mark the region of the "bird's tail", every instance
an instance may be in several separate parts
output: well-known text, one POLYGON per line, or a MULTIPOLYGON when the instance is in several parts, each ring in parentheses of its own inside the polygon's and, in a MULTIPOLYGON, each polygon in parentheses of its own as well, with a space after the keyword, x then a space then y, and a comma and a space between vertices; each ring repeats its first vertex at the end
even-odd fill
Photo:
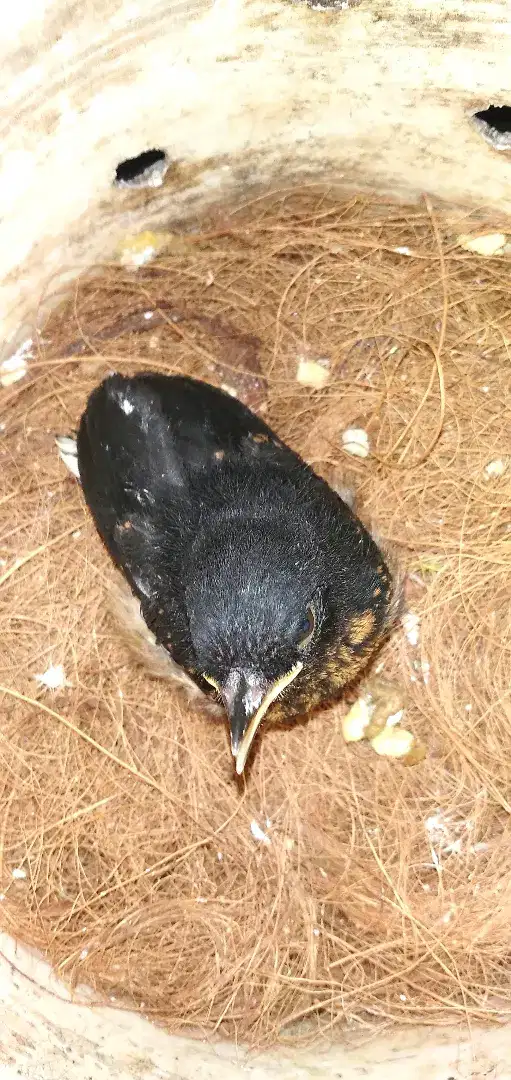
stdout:
POLYGON ((80 480, 78 465, 77 445, 76 438, 66 435, 58 435, 55 439, 59 454, 61 459, 68 469, 76 479, 80 480))
POLYGON ((171 681, 180 685, 185 691, 189 700, 200 702, 201 707, 216 714, 220 711, 218 706, 203 694, 199 688, 189 677, 172 659, 164 648, 157 641, 142 616, 139 602, 122 576, 117 572, 109 583, 108 604, 117 628, 135 661, 152 677, 171 681))

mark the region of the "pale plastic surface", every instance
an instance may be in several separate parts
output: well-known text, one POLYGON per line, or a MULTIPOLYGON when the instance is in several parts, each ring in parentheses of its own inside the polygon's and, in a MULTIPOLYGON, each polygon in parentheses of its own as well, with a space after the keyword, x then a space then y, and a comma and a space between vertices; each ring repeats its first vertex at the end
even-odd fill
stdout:
POLYGON ((92 1007, 71 1002, 67 990, 60 984, 44 961, 15 943, 5 935, 0 935, 0 1080, 122 1080, 320 1080, 484 1080, 511 1080, 511 1028, 472 1033, 472 1041, 461 1028, 394 1032, 351 1050, 315 1047, 309 1050, 278 1049, 270 1053, 251 1054, 226 1042, 215 1043, 168 1035, 137 1015, 112 1008, 92 1007))

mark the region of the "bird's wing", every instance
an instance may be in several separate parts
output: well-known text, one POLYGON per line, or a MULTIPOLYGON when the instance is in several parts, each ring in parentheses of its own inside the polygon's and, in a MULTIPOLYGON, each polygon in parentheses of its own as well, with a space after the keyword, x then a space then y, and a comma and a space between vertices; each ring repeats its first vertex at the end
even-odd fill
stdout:
POLYGON ((78 468, 84 495, 98 530, 112 558, 124 572, 140 596, 151 596, 155 591, 155 582, 161 562, 161 503, 175 507, 176 525, 186 504, 186 478, 171 429, 162 409, 158 394, 151 386, 119 375, 108 378, 92 392, 81 420, 77 438, 78 468))
POLYGON ((155 591, 155 576, 162 562, 161 547, 164 538, 167 548, 172 546, 173 536, 182 542, 187 530, 192 529, 195 509, 191 492, 196 486, 197 476, 204 484, 226 456, 247 460, 247 446, 254 437, 273 444, 275 437, 269 428, 236 399, 221 391, 192 379, 153 374, 128 377, 116 374, 109 377, 92 392, 82 418, 77 440, 79 473, 85 497, 98 529, 113 559, 125 572, 140 593, 147 595, 155 591))
POLYGON ((149 395, 153 406, 158 408, 165 420, 180 464, 186 472, 209 467, 214 453, 231 452, 239 448, 249 435, 273 436, 266 424, 236 398, 225 392, 206 383, 186 377, 149 374, 123 380, 125 394, 135 402, 149 395))

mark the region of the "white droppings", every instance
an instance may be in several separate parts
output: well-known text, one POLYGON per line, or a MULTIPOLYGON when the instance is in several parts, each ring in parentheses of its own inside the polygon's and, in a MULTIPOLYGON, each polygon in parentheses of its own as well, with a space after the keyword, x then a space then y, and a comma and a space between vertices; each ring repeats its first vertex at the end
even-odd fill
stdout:
POLYGON ((64 670, 62 665, 55 665, 51 664, 43 674, 37 674, 33 676, 38 683, 46 688, 54 691, 60 689, 73 685, 67 681, 64 670))
POLYGON ((418 645, 420 637, 420 620, 418 614, 411 612, 407 612, 402 618, 402 625, 406 635, 409 644, 415 647, 418 645))
POLYGON ((412 733, 404 729, 395 727, 389 728, 385 727, 382 731, 371 740, 371 745, 375 752, 382 756, 394 758, 406 757, 411 751, 414 745, 414 737, 412 733))
POLYGON ((410 248, 406 246, 400 246, 393 248, 393 251, 398 254, 406 255, 407 256, 411 256, 412 252, 410 248))
POLYGON ((313 935, 317 937, 320 935, 320 931, 319 928, 315 927, 313 929, 313 935))
POLYGON ((140 250, 136 251, 127 251, 123 253, 120 261, 122 266, 129 268, 130 267, 138 267, 146 264, 152 260, 156 254, 156 247, 152 244, 148 244, 140 250))
POLYGON ((426 660, 421 661, 421 669, 423 681, 425 685, 428 685, 430 676, 430 663, 426 660))
POLYGON ((196 903, 206 904, 207 902, 207 898, 201 897, 197 897, 196 899, 196 903))
POLYGON ((405 1002, 407 1001, 407 998, 405 994, 400 994, 399 997, 400 1001, 405 1002))
POLYGON ((481 391, 486 394, 489 393, 489 389, 490 389, 488 385, 485 385, 481 387, 481 391))
POLYGON ((449 845, 447 849, 449 853, 460 854, 462 849, 462 837, 457 837, 459 838, 449 845))
POLYGON ((80 538, 81 534, 81 530, 79 529, 72 533, 72 537, 73 539, 77 539, 80 538))
POLYGON ((495 459, 486 464, 484 470, 484 475, 486 479, 493 479, 500 478, 505 472, 507 468, 507 462, 502 459, 495 459))
POLYGON ((485 257, 491 257, 503 253, 507 240, 506 234, 496 232, 473 237, 473 236, 462 234, 457 239, 458 244, 466 250, 485 257))
POLYGON ((425 822, 425 828, 432 838, 438 839, 439 836, 446 835, 448 831, 447 827, 440 813, 428 817, 425 822))
POLYGON ((371 714, 368 702, 365 697, 359 697, 348 712, 343 718, 342 724, 343 736, 346 743, 356 742, 360 741, 364 738, 366 730, 370 722, 371 714))
POLYGON ((296 381, 304 386, 319 390, 323 389, 326 385, 330 376, 330 361, 325 357, 321 357, 316 359, 312 359, 305 354, 299 354, 296 373, 296 381))
POLYGON ((147 311, 145 312, 144 313, 144 319, 146 320, 150 320, 154 315, 154 311, 147 311))
POLYGON ((217 859, 219 862, 223 861, 223 854, 220 850, 218 853, 217 851, 217 859))
POLYGON ((33 358, 32 347, 34 339, 30 338, 24 341, 14 353, 0 364, 0 385, 5 388, 15 383, 25 376, 27 372, 27 360, 33 358))
POLYGON ((263 843, 268 846, 271 844, 271 840, 267 835, 261 828, 255 819, 253 819, 250 824, 250 830, 254 838, 258 841, 263 843))
POLYGON ((134 410, 134 405, 130 402, 128 398, 125 397, 121 402, 121 408, 125 415, 131 415, 134 410))
POLYGON ((83 960, 87 958, 88 954, 88 950, 89 949, 85 948, 81 950, 80 955, 80 960, 83 960))
POLYGON ((424 822, 425 828, 431 846, 433 866, 440 867, 440 855, 461 854, 465 851, 477 852, 485 850, 487 845, 473 844, 473 838, 474 822, 470 819, 462 819, 456 820, 439 810, 434 814, 430 815, 424 822))
POLYGON ((12 876, 14 880, 25 880, 27 876, 26 872, 22 867, 17 867, 12 870, 12 876))
POLYGON ((364 458, 368 456, 370 449, 369 438, 365 429, 359 428, 348 428, 342 433, 341 440, 343 449, 353 456, 364 458))

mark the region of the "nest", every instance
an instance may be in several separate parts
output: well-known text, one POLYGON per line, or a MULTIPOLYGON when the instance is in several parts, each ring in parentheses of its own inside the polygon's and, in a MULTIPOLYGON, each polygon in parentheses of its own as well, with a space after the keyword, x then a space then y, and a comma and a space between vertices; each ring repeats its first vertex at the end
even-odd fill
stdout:
POLYGON ((0 805, 2 828, 0 927, 44 951, 70 984, 87 984, 121 1007, 134 1006, 171 1028, 217 1031, 258 1043, 342 1027, 508 1017, 511 1007, 510 653, 509 586, 511 566, 509 272, 506 258, 480 258, 455 245, 455 234, 425 206, 403 209, 364 199, 344 200, 310 189, 259 199, 180 235, 166 234, 158 258, 139 266, 108 265, 84 276, 35 338, 25 377, 2 391, 2 452, 0 805), (292 729, 265 728, 244 781, 235 782, 225 726, 185 697, 182 688, 152 677, 135 663, 109 612, 110 567, 75 483, 57 457, 53 435, 74 429, 89 390, 112 368, 190 373, 231 388, 248 402, 333 485, 354 484, 363 513, 407 563, 407 606, 415 617, 415 636, 400 627, 378 660, 386 677, 406 692, 406 724, 427 748, 427 758, 413 769, 378 757, 367 744, 346 745, 342 736, 343 703, 292 729), (350 456, 342 447, 342 432, 353 426, 366 432, 371 450, 366 458, 350 456), (327 372, 315 389, 296 380, 304 361, 327 372))

